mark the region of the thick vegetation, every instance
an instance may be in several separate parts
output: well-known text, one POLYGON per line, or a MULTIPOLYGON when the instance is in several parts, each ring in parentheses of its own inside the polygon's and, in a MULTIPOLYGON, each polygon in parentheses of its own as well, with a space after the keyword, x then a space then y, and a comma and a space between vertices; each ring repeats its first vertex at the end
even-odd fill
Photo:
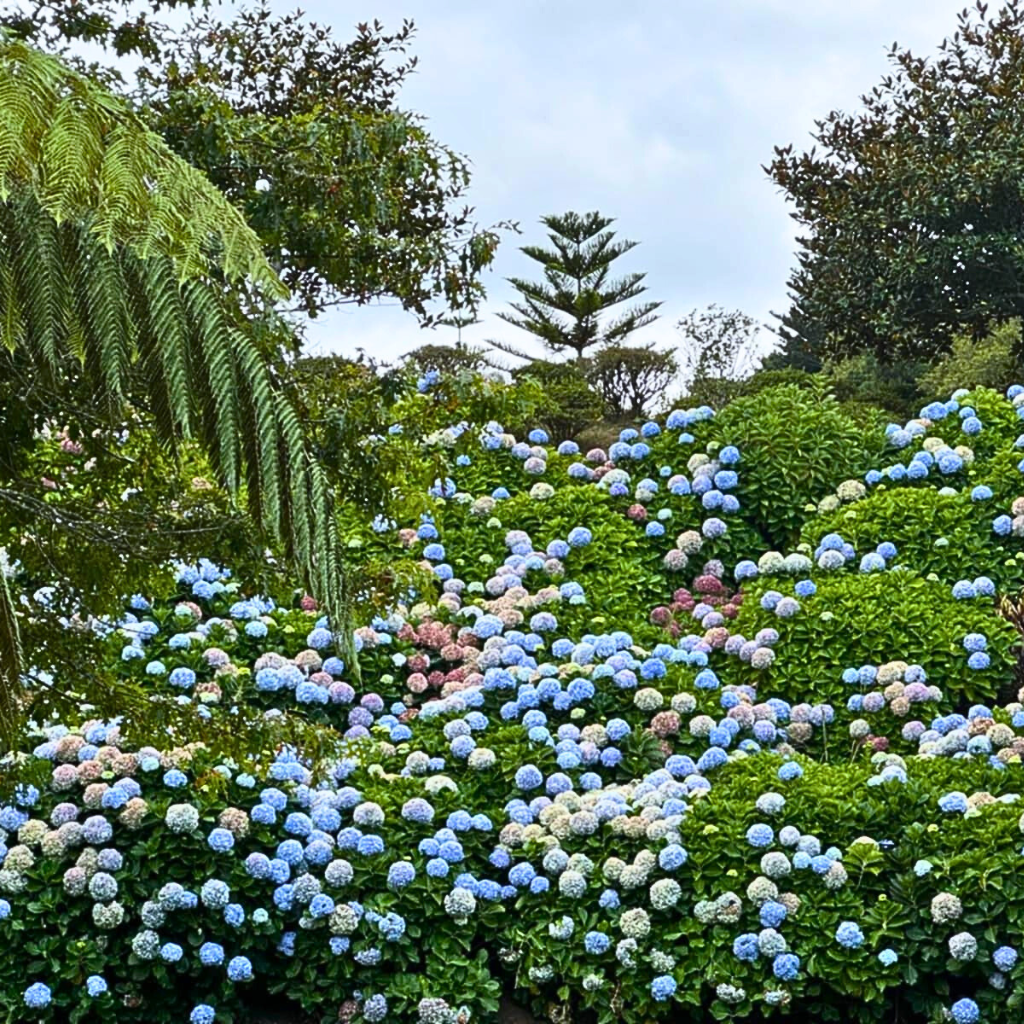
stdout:
MULTIPOLYGON (((1024 537, 1017 429, 1024 390, 960 392, 905 424, 861 429, 805 390, 783 384, 716 414, 699 407, 626 431, 606 450, 584 450, 535 430, 519 441, 494 422, 463 422, 421 437, 423 424, 452 410, 453 392, 429 373, 390 429, 380 440, 438 469, 427 496, 375 518, 346 515, 348 547, 370 561, 419 564, 405 601, 355 631, 362 682, 357 687, 312 599, 289 590, 263 596, 208 559, 154 575, 117 620, 91 624, 90 657, 179 713, 165 742, 135 741, 138 713, 52 717, 45 685, 29 690, 35 735, 5 774, 14 787, 1 810, 0 940, 24 952, 0 965, 0 991, 13 1020, 230 1021, 275 1001, 323 1020, 490 1021, 503 991, 556 1020, 754 1019, 788 1010, 819 1020, 1013 1021, 1020 1015, 1018 948, 1024 896, 1018 877, 1024 712, 1016 694, 1017 631, 998 603, 1020 587, 1024 537), (248 729, 249 757, 231 759, 218 752, 224 727, 248 729), (295 719, 309 723, 319 741, 296 748, 288 730, 295 719)), ((51 459, 80 458, 54 433, 51 459)), ((46 591, 35 592, 25 615, 45 614, 46 591)))

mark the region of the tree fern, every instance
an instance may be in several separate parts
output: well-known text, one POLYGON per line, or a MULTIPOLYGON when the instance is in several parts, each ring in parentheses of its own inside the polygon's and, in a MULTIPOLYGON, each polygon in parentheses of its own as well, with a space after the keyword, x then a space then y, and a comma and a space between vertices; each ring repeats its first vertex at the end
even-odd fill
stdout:
MULTIPOLYGON (((251 327, 225 283, 242 279, 275 298, 283 289, 262 255, 258 241, 239 215, 199 173, 175 156, 113 97, 56 61, 19 44, 0 41, 0 344, 28 355, 38 371, 56 383, 75 365, 98 394, 108 397, 112 412, 131 399, 149 407, 158 436, 169 445, 194 437, 206 446, 221 482, 234 493, 243 492, 256 523, 281 540, 339 630, 345 658, 356 673, 344 595, 343 570, 328 484, 308 454, 298 416, 276 385, 251 327)), ((18 638, 11 602, 0 600, 0 636, 18 638)), ((10 690, 0 688, 0 707, 10 708, 10 690)), ((12 644, 4 641, 5 680, 12 644)))
POLYGON ((84 220, 109 249, 124 244, 143 257, 160 254, 174 258, 178 281, 219 271, 230 280, 247 279, 269 297, 285 298, 286 290, 266 260, 258 239, 239 213, 201 173, 176 155, 118 98, 50 56, 10 39, 0 39, 0 199, 7 200, 17 188, 32 191, 43 210, 58 223, 84 220))

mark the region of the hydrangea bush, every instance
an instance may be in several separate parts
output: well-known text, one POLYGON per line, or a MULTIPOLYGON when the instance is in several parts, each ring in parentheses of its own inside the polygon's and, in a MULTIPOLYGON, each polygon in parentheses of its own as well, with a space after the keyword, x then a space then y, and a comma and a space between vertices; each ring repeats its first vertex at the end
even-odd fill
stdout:
POLYGON ((809 1020, 1005 1022, 1020 1020, 1024 715, 1017 675, 1019 632, 1000 614, 1000 599, 1017 589, 1024 543, 1024 463, 1017 456, 1024 389, 958 394, 872 436, 797 388, 779 388, 727 408, 679 410, 587 452, 538 430, 519 440, 494 423, 454 425, 430 443, 444 461, 423 513, 353 526, 351 541, 380 557, 419 561, 425 583, 355 633, 362 683, 334 651, 334 637, 310 598, 290 607, 253 592, 212 561, 181 565, 126 601, 123 618, 103 626, 110 663, 192 717, 158 748, 133 742, 132 717, 36 722, 26 748, 3 764, 7 795, 0 797, 0 942, 19 955, 0 958, 0 1001, 12 1020, 239 1022, 274 1000, 325 1021, 407 1021, 434 1024, 493 1020, 503 991, 555 1021, 756 1020, 794 1012, 809 1020), (260 722, 262 741, 244 764, 219 758, 206 732, 231 721, 260 722), (322 726, 333 742, 317 753, 290 743, 287 722, 296 714, 322 726))

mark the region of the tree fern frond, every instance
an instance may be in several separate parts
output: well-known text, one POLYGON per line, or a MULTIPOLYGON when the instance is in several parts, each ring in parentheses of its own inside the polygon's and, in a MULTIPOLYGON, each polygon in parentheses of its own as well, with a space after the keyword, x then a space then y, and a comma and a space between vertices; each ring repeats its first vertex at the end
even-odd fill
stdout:
POLYGON ((184 304, 175 277, 173 264, 167 257, 155 257, 138 263, 137 270, 145 298, 140 308, 144 309, 146 343, 143 350, 143 358, 150 360, 153 371, 162 374, 168 398, 174 431, 188 437, 192 435, 193 417, 188 360, 188 337, 191 327, 188 323, 184 304))
POLYGON ((72 268, 75 278, 75 295, 81 306, 87 334, 87 343, 95 354, 94 358, 99 378, 111 396, 122 395, 125 379, 133 362, 135 328, 130 314, 124 278, 117 258, 106 250, 101 241, 90 232, 70 230, 65 233, 78 254, 78 261, 72 268))
POLYGON ((91 128, 86 104, 81 96, 73 94, 63 98, 57 105, 41 139, 42 166, 45 176, 40 183, 44 206, 58 224, 84 208, 88 201, 88 196, 102 153, 100 138, 91 128))
POLYGON ((54 222, 43 214, 38 205, 24 197, 18 197, 12 205, 13 218, 10 224, 11 232, 5 239, 3 258, 9 262, 20 304, 28 321, 22 328, 21 335, 35 357, 51 375, 57 374, 60 363, 61 334, 66 326, 66 309, 61 307, 59 297, 52 294, 55 288, 63 290, 66 285, 60 276, 54 222))
POLYGON ((7 200, 17 188, 29 190, 56 221, 90 218, 90 229, 96 230, 108 248, 121 243, 144 258, 156 254, 173 257, 179 278, 212 277, 215 270, 234 281, 247 279, 270 299, 283 299, 289 294, 263 255, 260 241, 239 212, 207 178, 178 156, 125 105, 105 90, 52 57, 13 39, 0 39, 0 199, 7 200))
POLYGON ((193 328, 190 363, 191 387, 197 403, 200 436, 211 457, 213 467, 223 485, 232 492, 237 492, 241 483, 239 471, 242 454, 240 448, 240 412, 238 398, 238 385, 231 346, 232 339, 219 304, 208 288, 192 282, 184 284, 182 291, 186 313, 193 328))

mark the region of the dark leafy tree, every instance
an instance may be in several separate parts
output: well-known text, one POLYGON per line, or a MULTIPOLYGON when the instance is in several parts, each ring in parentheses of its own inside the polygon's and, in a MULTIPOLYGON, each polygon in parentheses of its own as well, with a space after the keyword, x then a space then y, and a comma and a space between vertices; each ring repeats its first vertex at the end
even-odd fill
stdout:
MULTIPOLYGON (((644 273, 631 273, 615 280, 610 277, 612 264, 636 246, 636 242, 616 239, 614 231, 606 230, 615 220, 595 212, 582 215, 572 212, 542 217, 540 222, 547 227, 552 248, 527 245, 519 249, 543 268, 544 282, 531 282, 517 277, 508 279, 522 299, 511 304, 516 313, 499 312, 499 318, 535 336, 552 352, 572 351, 579 360, 595 345, 621 345, 632 333, 654 321, 660 302, 642 302, 608 319, 602 316, 610 310, 645 293, 644 273)), ((505 342, 491 341, 496 348, 523 360, 532 358, 505 342)))
POLYGON ((221 20, 193 0, 150 0, 141 8, 124 0, 29 0, 23 12, 8 13, 0 22, 50 48, 87 42, 138 60, 133 80, 125 83, 114 69, 93 67, 90 72, 119 87, 172 149, 200 170, 237 206, 262 240, 267 256, 292 294, 288 309, 314 317, 330 306, 394 297, 426 325, 436 323, 441 309, 473 311, 485 292, 479 276, 492 261, 504 223, 483 231, 472 221, 473 208, 460 205, 470 182, 469 162, 426 132, 422 117, 398 108, 398 92, 418 60, 405 56, 415 31, 411 21, 389 34, 379 22, 357 26, 355 39, 344 43, 300 12, 275 16, 265 1, 221 20), (196 8, 183 28, 174 30, 158 20, 168 8, 196 8))
POLYGON ((796 369, 810 373, 821 371, 826 354, 826 340, 825 333, 820 324, 807 318, 798 307, 792 307, 784 314, 772 314, 778 321, 772 329, 782 343, 763 359, 761 365, 766 370, 796 369))
POLYGON ((678 374, 679 368, 673 350, 657 350, 653 343, 643 346, 610 345, 600 349, 590 361, 588 376, 603 396, 609 414, 616 419, 639 418, 652 411, 659 398, 663 398, 678 374))
POLYGON ((984 2, 960 13, 956 32, 942 43, 934 60, 920 57, 894 44, 889 55, 894 70, 862 99, 862 110, 853 114, 834 111, 816 124, 814 149, 798 154, 791 145, 777 149, 767 172, 793 206, 793 216, 802 228, 797 267, 788 281, 794 308, 789 317, 820 327, 832 357, 870 350, 886 361, 920 356, 929 359, 948 348, 955 333, 984 334, 990 324, 1024 313, 1024 249, 1019 245, 1024 211, 1024 7, 1012 0, 991 17, 984 2))

